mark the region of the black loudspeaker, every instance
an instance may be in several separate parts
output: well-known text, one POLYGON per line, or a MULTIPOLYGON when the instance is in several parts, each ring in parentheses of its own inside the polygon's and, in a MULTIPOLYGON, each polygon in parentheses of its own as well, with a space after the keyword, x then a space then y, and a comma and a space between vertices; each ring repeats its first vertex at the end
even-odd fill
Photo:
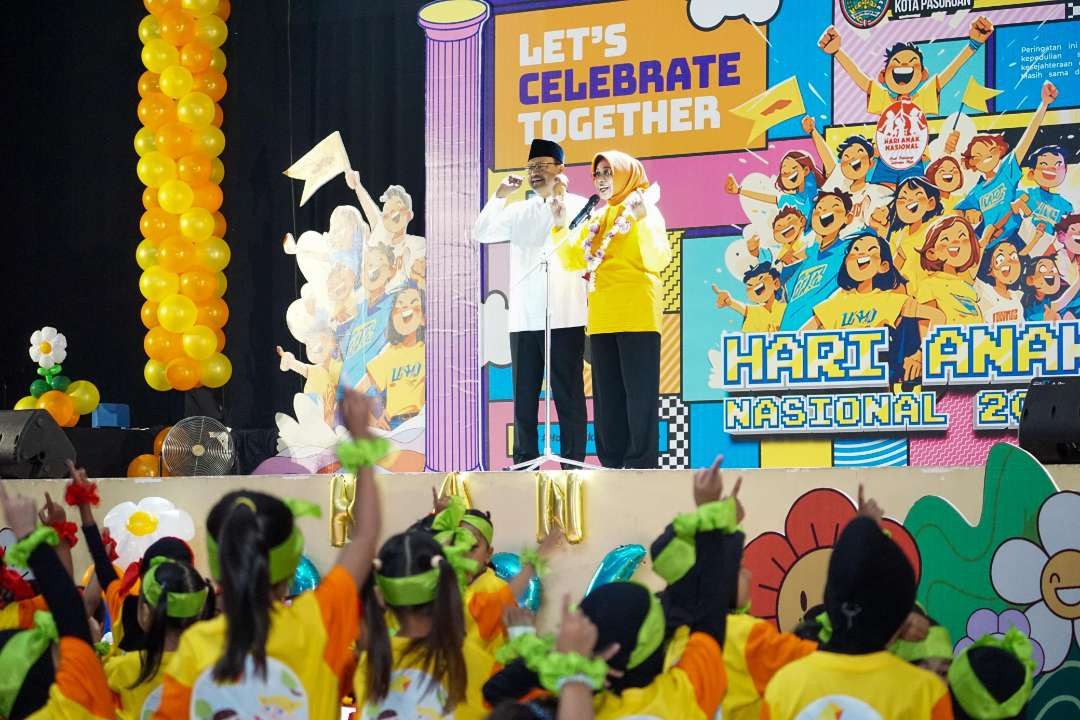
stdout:
POLYGON ((1037 379, 1030 384, 1025 398, 1019 425, 1019 444, 1044 464, 1080 464, 1080 376, 1066 379, 1037 379))
POLYGON ((67 476, 66 460, 76 460, 75 449, 67 436, 47 411, 41 410, 22 410, 18 411, 0 411, 0 477, 21 479, 58 478, 67 476))

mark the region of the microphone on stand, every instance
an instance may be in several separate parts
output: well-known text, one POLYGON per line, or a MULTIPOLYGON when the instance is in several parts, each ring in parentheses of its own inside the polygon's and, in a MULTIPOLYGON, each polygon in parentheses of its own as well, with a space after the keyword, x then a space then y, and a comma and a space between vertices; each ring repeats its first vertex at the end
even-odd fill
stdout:
POLYGON ((570 223, 568 229, 572 230, 587 218, 600 201, 600 196, 597 194, 592 194, 585 205, 570 223))

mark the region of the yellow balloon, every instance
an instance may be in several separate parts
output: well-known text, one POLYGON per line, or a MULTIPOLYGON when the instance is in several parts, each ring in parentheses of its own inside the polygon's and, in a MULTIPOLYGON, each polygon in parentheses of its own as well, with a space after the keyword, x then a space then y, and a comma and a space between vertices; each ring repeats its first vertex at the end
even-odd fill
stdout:
MULTIPOLYGON (((210 237, 214 229, 214 219, 212 214, 204 208, 193 207, 180 216, 179 227, 182 235, 194 241, 199 241, 210 237)), ((216 270, 221 268, 211 268, 216 270)))
POLYGON ((191 208, 194 198, 193 191, 188 184, 179 180, 171 179, 161 185, 158 192, 158 201, 161 208, 170 213, 178 215, 184 213, 191 208))
POLYGON ((191 71, 181 65, 171 65, 163 70, 160 75, 159 86, 162 92, 170 98, 179 99, 190 93, 194 85, 194 78, 191 71))
POLYGON ((69 384, 66 394, 72 399, 75 410, 79 415, 85 415, 94 411, 100 402, 100 394, 98 389, 92 382, 84 380, 79 380, 69 384))
POLYGON ((200 126, 209 125, 214 117, 215 109, 213 100, 205 94, 200 92, 190 92, 190 87, 188 92, 179 100, 177 107, 177 116, 180 121, 189 125, 200 126))
POLYGON ((156 132, 147 127, 142 127, 136 134, 134 140, 134 146, 137 153, 140 157, 144 156, 148 153, 154 151, 156 146, 156 132))
POLYGON ((141 276, 139 282, 140 291, 147 300, 158 302, 168 296, 175 295, 179 288, 179 278, 177 274, 164 269, 159 266, 153 266, 144 271, 141 276))
POLYGON ((201 325, 196 325, 183 333, 182 342, 183 351, 187 356, 197 360, 205 360, 215 354, 217 342, 216 334, 208 327, 201 325))
POLYGON ((197 18, 204 17, 213 13, 218 8, 219 0, 181 0, 181 8, 197 18))
POLYGON ((223 272, 216 272, 217 288, 215 292, 215 297, 221 298, 225 295, 228 285, 227 278, 223 272))
POLYGON ((143 270, 147 270, 158 264, 158 250, 157 243, 148 239, 143 239, 137 247, 135 255, 138 266, 143 270))
POLYGON ((224 73, 227 63, 225 53, 219 48, 214 48, 211 57, 210 68, 216 72, 220 73, 224 73))
POLYGON ((141 182, 146 186, 160 188, 165 184, 173 180, 176 176, 176 165, 174 161, 162 153, 155 151, 151 151, 142 156, 139 160, 137 166, 137 174, 141 182))
MULTIPOLYGON (((225 137, 223 133, 219 128, 209 125, 210 126, 193 127, 193 139, 197 150, 205 153, 214 159, 223 152, 225 145, 225 137)), ((211 178, 213 180, 213 172, 211 178)))
POLYGON ((138 34, 141 42, 144 44, 154 39, 160 38, 161 32, 160 22, 159 18, 153 15, 147 15, 140 22, 138 28, 138 34))
POLYGON ((145 43, 141 53, 142 62, 147 69, 155 73, 162 73, 167 67, 179 64, 179 53, 176 47, 159 38, 154 38, 145 43))
POLYGON ((225 170, 223 163, 219 158, 213 157, 211 161, 211 169, 210 182, 216 184, 220 184, 224 178, 225 170))
POLYGON ((207 44, 212 48, 218 48, 224 43, 227 38, 227 27, 224 21, 220 18, 214 15, 210 15, 198 19, 196 26, 196 38, 207 44))
POLYGON ((37 408, 37 399, 32 396, 25 396, 16 403, 13 409, 16 410, 33 410, 37 408))
POLYGON ((144 378, 149 386, 155 390, 164 392, 170 390, 171 387, 166 377, 166 364, 158 360, 150 359, 144 367, 144 378))
POLYGON ((232 374, 232 368, 231 363, 226 356, 220 353, 215 353, 208 358, 200 362, 200 379, 205 387, 216 388, 220 387, 228 382, 232 374))
POLYGON ((224 270, 229 264, 231 257, 231 251, 229 245, 221 238, 211 236, 196 244, 196 254, 197 262, 215 273, 224 270))
POLYGON ((160 325, 170 332, 179 333, 187 332, 195 324, 198 314, 197 306, 190 298, 177 294, 172 294, 162 299, 158 306, 158 318, 160 325))

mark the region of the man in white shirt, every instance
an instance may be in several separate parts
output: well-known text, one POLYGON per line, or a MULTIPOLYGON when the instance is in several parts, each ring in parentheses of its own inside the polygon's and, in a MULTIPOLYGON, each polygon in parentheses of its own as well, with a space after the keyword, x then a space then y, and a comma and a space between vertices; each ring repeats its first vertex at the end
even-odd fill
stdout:
MULTIPOLYGON (((544 334, 547 291, 543 260, 552 250, 553 216, 546 202, 563 182, 564 152, 557 143, 537 138, 530 148, 527 179, 534 194, 524 201, 508 204, 506 199, 524 182, 521 177, 512 175, 502 182, 481 212, 473 230, 477 241, 486 244, 509 242, 511 247, 509 299, 509 321, 515 425, 513 455, 515 464, 538 458, 538 409, 544 369, 544 334)), ((558 454, 569 460, 584 461, 586 444, 586 408, 583 380, 583 367, 586 315, 586 284, 580 272, 567 272, 555 257, 549 264, 551 324, 551 385, 559 422, 560 445, 558 454)), ((586 205, 586 198, 567 193, 563 198, 571 219, 586 205)))

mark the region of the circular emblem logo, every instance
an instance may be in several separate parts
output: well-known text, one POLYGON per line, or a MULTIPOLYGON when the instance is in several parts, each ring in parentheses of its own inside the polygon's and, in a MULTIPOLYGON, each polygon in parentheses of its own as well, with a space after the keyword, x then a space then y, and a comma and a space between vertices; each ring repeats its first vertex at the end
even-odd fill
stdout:
POLYGON ((926 115, 919 107, 909 100, 900 100, 887 108, 881 115, 876 129, 875 142, 880 160, 894 170, 905 170, 912 167, 921 161, 928 142, 929 133, 926 115))

